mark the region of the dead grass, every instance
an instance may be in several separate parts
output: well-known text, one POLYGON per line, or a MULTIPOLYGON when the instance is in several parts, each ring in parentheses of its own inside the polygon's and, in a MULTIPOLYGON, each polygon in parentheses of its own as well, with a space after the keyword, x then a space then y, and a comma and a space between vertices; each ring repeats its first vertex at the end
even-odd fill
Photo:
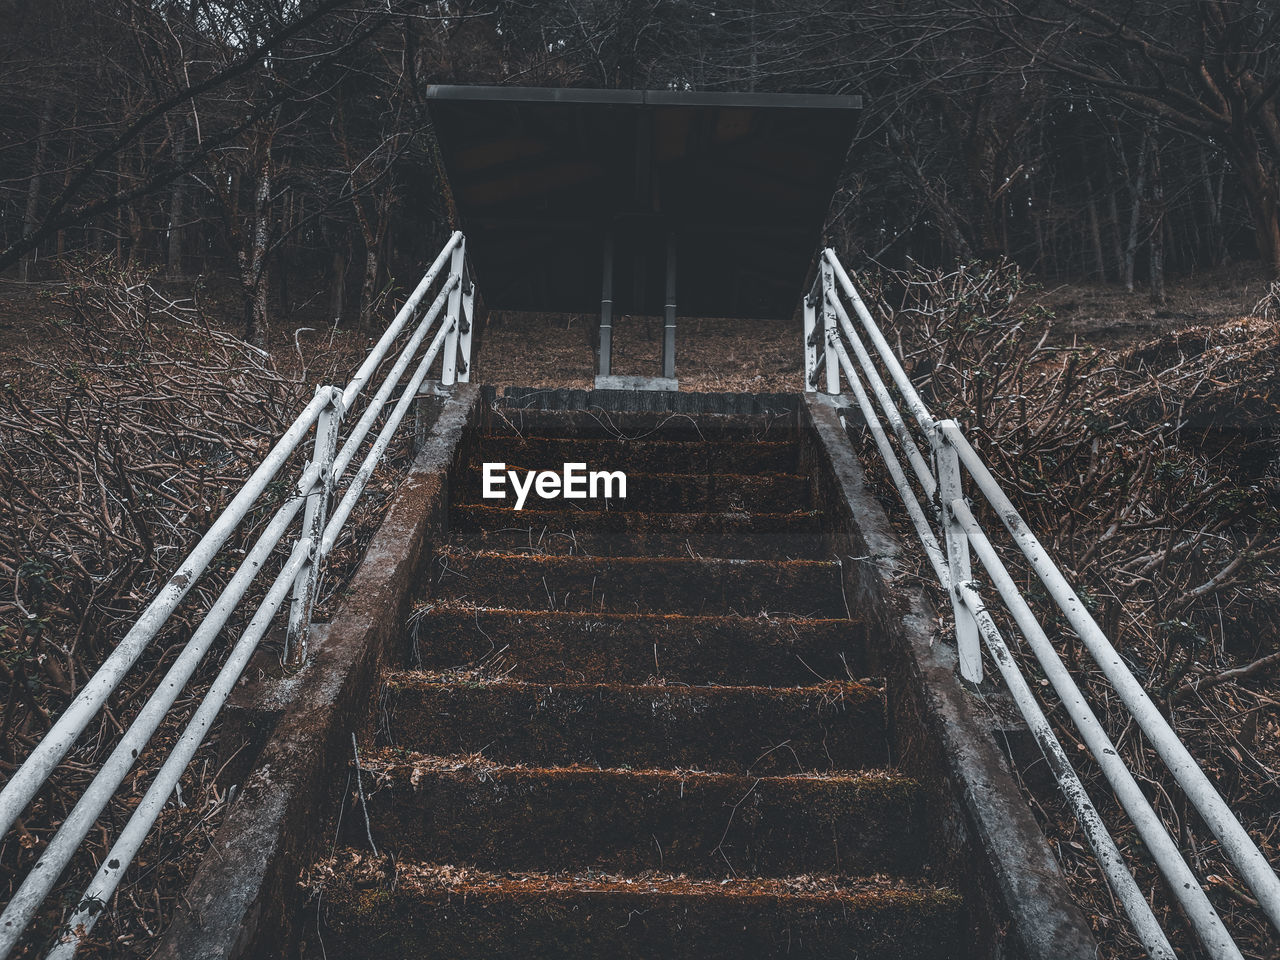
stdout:
MULTIPOLYGON (((704 318, 678 318, 676 341, 676 371, 682 392, 796 392, 802 389, 803 359, 798 325, 788 320, 731 320, 704 318)), ((492 385, 590 389, 594 383, 597 317, 576 315, 491 314, 475 364, 480 381, 492 385)), ((661 372, 661 318, 623 317, 613 327, 613 373, 620 375, 658 376, 661 372)))
MULTIPOLYGON (((9 776, 136 619, 138 614, 310 396, 317 380, 343 383, 369 340, 359 331, 304 345, 305 332, 266 359, 233 337, 195 300, 173 300, 137 270, 95 263, 28 297, 29 317, 23 325, 12 323, 14 300, 0 314, 0 439, 0 770, 9 776)), ((175 656, 301 468, 302 449, 282 471, 242 530, 231 539, 7 838, 0 838, 0 892, 7 901, 175 656)), ((149 955, 216 830, 229 797, 219 783, 216 728, 182 779, 179 801, 169 804, 94 932, 94 943, 112 957, 149 955)), ((14 956, 34 956, 68 912, 197 705, 246 617, 240 612, 232 619, 39 914, 29 941, 14 956)), ((322 620, 355 567, 397 484, 409 447, 401 441, 376 472, 332 555, 316 618, 322 620)), ((267 584, 258 584, 245 603, 259 599, 267 584)))
MULTIPOLYGON (((1039 294, 1007 265, 894 275, 881 288, 898 296, 888 337, 898 337, 914 381, 935 415, 955 417, 1113 643, 1272 862, 1280 862, 1280 444, 1273 428, 1280 411, 1280 324, 1255 317, 1180 329, 1138 344, 1061 346, 1039 294)), ((1247 955, 1276 956, 1274 933, 1163 765, 1141 736, 1080 640, 1054 608, 980 495, 969 486, 974 509, 1077 680, 1247 955)), ((1026 789, 1108 958, 1142 956, 1073 818, 1058 794, 1026 789)), ((1045 708, 1145 891, 1154 891, 1156 913, 1186 956, 1201 956, 1127 820, 1041 679, 1045 708)), ((864 459, 907 543, 915 540, 869 437, 864 437, 864 459)), ((1044 677, 1006 618, 1001 625, 1032 680, 1044 677)))
POLYGON ((1049 342, 1059 345, 1075 344, 1118 348, 1139 340, 1151 339, 1186 327, 1224 324, 1249 314, 1271 286, 1268 272, 1258 262, 1243 262, 1168 281, 1165 304, 1157 306, 1151 300, 1148 290, 1140 286, 1129 294, 1120 284, 1091 281, 1046 284, 1028 301, 1043 305, 1055 318, 1049 342))

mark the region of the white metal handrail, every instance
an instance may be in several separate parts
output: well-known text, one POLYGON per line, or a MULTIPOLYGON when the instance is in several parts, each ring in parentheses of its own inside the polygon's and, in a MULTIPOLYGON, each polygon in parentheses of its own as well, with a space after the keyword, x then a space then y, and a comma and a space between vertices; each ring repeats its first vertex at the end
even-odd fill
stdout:
POLYGON ((275 513, 29 873, 0 916, 0 960, 13 951, 41 905, 261 571, 302 512, 301 530, 286 560, 155 779, 113 845, 48 957, 69 960, 95 923, 208 732, 239 677, 285 601, 291 598, 285 647, 289 663, 300 666, 306 659, 312 611, 326 558, 438 357, 443 385, 469 381, 474 299, 462 234, 455 231, 345 388, 322 386, 102 665, 0 792, 0 837, 12 826, 232 534, 240 527, 271 481, 315 426, 313 456, 304 466, 293 493, 275 513), (442 311, 443 319, 337 506, 330 509, 333 494, 442 311), (410 322, 417 324, 359 420, 338 449, 341 422, 410 322), (429 291, 440 288, 429 308, 418 310, 429 291))
POLYGON ((1126 665, 955 422, 933 418, 833 250, 824 250, 814 285, 804 302, 806 389, 838 394, 843 373, 941 585, 947 591, 956 615, 959 668, 963 679, 975 685, 983 679, 981 648, 985 645, 1053 771, 1117 897, 1151 958, 1174 957, 1171 947, 1092 804, 982 600, 969 566, 971 547, 1145 845, 1207 953, 1214 958, 1242 957, 1203 889, 1090 707, 969 507, 963 493, 962 472, 970 476, 1070 624, 1240 874, 1272 926, 1280 932, 1280 878, 1126 665), (932 466, 926 464, 839 294, 843 293, 884 369, 928 444, 932 466), (890 431, 903 451, 942 534, 940 543, 890 439, 890 431), (881 409, 877 411, 863 385, 864 377, 881 409), (858 359, 855 368, 845 341, 858 359))

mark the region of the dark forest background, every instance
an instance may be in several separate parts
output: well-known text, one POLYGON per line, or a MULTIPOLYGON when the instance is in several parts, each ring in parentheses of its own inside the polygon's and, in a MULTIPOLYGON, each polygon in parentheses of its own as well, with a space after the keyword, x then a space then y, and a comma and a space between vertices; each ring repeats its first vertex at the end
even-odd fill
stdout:
MULTIPOLYGON (((1280 280, 1280 0, 391 0, 0 0, 0 578, 0 779, 17 766, 226 503, 319 383, 343 382, 453 226, 425 104, 428 83, 464 83, 862 94, 861 130, 829 216, 828 236, 869 296, 890 306, 886 322, 925 400, 962 422, 1096 616, 1273 862, 1280 856, 1280 338, 1278 331, 1280 280), (1229 301, 1204 327, 1182 300, 1229 301), (1230 276, 1246 277, 1243 294, 1222 295, 1230 276), (226 330, 276 350, 266 358, 226 330), (1135 300, 1156 320, 1130 323, 1135 300)), ((235 792, 221 789, 216 737, 183 783, 189 804, 169 804, 153 845, 97 933, 115 956, 149 957, 235 792)), ((1178 831, 1218 908, 1249 956, 1275 956, 1275 935, 1224 859, 1062 621, 1046 623, 1098 711, 1178 831)), ((0 843, 0 897, 11 895, 114 740, 118 726, 235 567, 230 558, 202 582, 60 778, 49 802, 0 843)), ((684 389, 766 392, 798 389, 803 367, 796 323, 680 322, 684 389)), ((487 383, 591 387, 593 323, 526 315, 485 326, 480 377, 487 383)), ((1027 794, 1109 959, 1141 956, 1069 811, 1050 787, 1027 794)), ((412 452, 407 436, 375 477, 329 567, 322 606, 338 602, 412 452)), ((104 825, 46 905, 34 943, 59 924, 108 848, 104 825)), ((661 340, 640 322, 617 341, 615 357, 651 373, 661 340)), ((1181 950, 1192 939, 1146 857, 1131 858, 1181 950)), ((1143 845, 1108 798, 1101 805, 1126 855, 1143 845)), ((869 440, 861 437, 870 479, 888 502, 895 496, 869 440)), ((121 824, 148 780, 136 776, 110 815, 121 824)), ((1093 765, 1081 765, 1094 798, 1111 797, 1093 765)), ((173 735, 196 706, 193 694, 169 718, 173 735)), ((1060 708, 1049 711, 1067 743, 1079 745, 1060 708)), ((224 653, 220 649, 195 684, 203 690, 224 653)))
POLYGON ((859 93, 867 99, 861 135, 832 211, 831 238, 854 264, 936 264, 1006 256, 1043 278, 1102 280, 1164 298, 1164 278, 1252 258, 1280 270, 1280 4, 1255 0, 666 0, 459 0, 421 4, 395 0, 0 0, 0 267, 24 280, 56 275, 58 257, 107 253, 181 277, 214 274, 235 278, 248 337, 263 343, 271 323, 320 303, 335 322, 368 317, 397 275, 411 274, 443 240, 449 225, 422 92, 429 82, 859 93))

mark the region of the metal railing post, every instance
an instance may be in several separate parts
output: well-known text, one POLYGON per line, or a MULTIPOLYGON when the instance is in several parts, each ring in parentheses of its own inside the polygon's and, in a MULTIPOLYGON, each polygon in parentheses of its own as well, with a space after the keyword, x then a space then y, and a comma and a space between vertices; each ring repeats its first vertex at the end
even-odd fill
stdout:
POLYGON ((459 246, 462 253, 463 272, 460 279, 461 301, 461 311, 459 321, 459 367, 457 376, 458 382, 469 383, 474 319, 475 285, 465 258, 465 237, 459 246))
POLYGON ((805 368, 804 373, 804 388, 806 392, 814 392, 817 388, 818 355, 817 304, 821 295, 822 278, 820 269, 812 287, 803 299, 803 316, 804 320, 803 343, 805 368))
POLYGON ((821 262, 821 272, 822 296, 821 305, 823 317, 823 336, 826 377, 826 392, 831 395, 840 394, 840 370, 836 353, 836 344, 839 335, 835 310, 830 301, 834 293, 834 271, 830 263, 824 258, 821 262))
POLYGON ((955 515, 950 503, 964 498, 961 471, 958 453, 945 434, 945 425, 955 425, 954 420, 940 421, 931 434, 931 443, 937 477, 939 499, 941 508, 940 521, 944 534, 951 585, 950 594, 955 619, 960 673, 965 682, 979 684, 983 677, 980 636, 977 623, 963 596, 960 586, 972 580, 968 537, 955 515))
POLYGON ((299 490, 307 498, 303 516, 302 535, 311 539, 311 550, 294 583, 285 644, 285 661, 292 666, 301 666, 307 660, 307 645, 312 613, 322 566, 319 551, 322 535, 328 519, 329 504, 335 483, 333 471, 340 423, 343 415, 341 389, 330 386, 317 387, 317 394, 326 393, 331 401, 317 420, 313 461, 322 467, 311 491, 299 490))
POLYGON ((444 345, 441 378, 441 384, 448 386, 453 385, 457 380, 457 371, 458 349, 462 316, 462 290, 465 267, 465 259, 464 240, 453 249, 450 276, 458 279, 450 294, 445 323, 451 325, 444 345))

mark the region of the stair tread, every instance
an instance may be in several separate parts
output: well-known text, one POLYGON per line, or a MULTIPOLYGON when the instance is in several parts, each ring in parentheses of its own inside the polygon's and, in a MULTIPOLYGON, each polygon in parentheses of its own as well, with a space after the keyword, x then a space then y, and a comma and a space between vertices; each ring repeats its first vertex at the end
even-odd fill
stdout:
POLYGON ((504 406, 495 411, 485 437, 503 437, 596 439, 626 442, 640 440, 688 441, 704 443, 770 441, 795 442, 798 434, 795 415, 791 412, 699 415, 667 410, 606 411, 589 409, 550 410, 504 406))
MULTIPOLYGON (((813 617, 786 613, 749 615, 733 613, 714 614, 608 611, 574 611, 511 607, 489 607, 450 597, 440 597, 421 602, 417 607, 417 614, 450 615, 471 617, 477 614, 499 617, 525 617, 550 618, 567 623, 574 621, 587 621, 605 623, 664 623, 689 626, 730 624, 751 625, 762 627, 784 627, 788 629, 844 624, 852 630, 862 623, 857 617, 813 617)), ((591 559, 614 559, 610 558, 586 558, 591 559)))
POLYGON ((657 568, 666 567, 692 569, 711 567, 737 570, 792 569, 833 572, 840 568, 835 560, 809 559, 765 559, 709 557, 655 557, 649 556, 599 557, 579 555, 530 555, 526 552, 498 549, 476 548, 451 544, 441 548, 438 556, 472 560, 501 561, 517 561, 526 566, 534 565, 571 570, 594 565, 626 569, 657 568))
POLYGON ((437 672, 398 672, 385 678, 383 706, 387 742, 422 752, 466 753, 480 748, 493 762, 677 767, 760 774, 816 769, 864 769, 883 765, 887 759, 883 694, 867 684, 835 681, 811 686, 694 686, 666 683, 544 683, 487 676, 483 669, 437 672))
POLYGON ((314 868, 308 884, 325 911, 324 953, 336 959, 389 960, 406 956, 472 958, 516 956, 544 959, 613 957, 623 960, 649 960, 657 956, 683 960, 829 960, 854 956, 891 960, 952 960, 965 955, 962 898, 951 888, 875 875, 836 878, 821 874, 762 879, 748 877, 699 880, 668 872, 493 872, 456 866, 449 862, 377 858, 348 848, 314 868))
POLYGON ((826 560, 769 560, 716 558, 590 557, 575 555, 537 555, 499 550, 476 550, 443 545, 431 566, 430 575, 436 594, 470 599, 483 606, 576 610, 582 612, 673 612, 697 614, 754 613, 782 610, 797 614, 836 617, 847 612, 838 578, 839 564, 826 560))
POLYGON ((596 682, 534 681, 487 675, 480 671, 461 668, 455 670, 425 670, 409 669, 389 671, 385 677, 387 687, 399 689, 414 687, 436 688, 448 686, 472 692, 507 689, 538 691, 547 690, 564 690, 612 692, 642 695, 657 693, 689 697, 714 698, 765 697, 772 699, 793 699, 803 701, 835 697, 880 698, 883 694, 875 686, 857 681, 824 681, 810 686, 745 684, 715 684, 596 682))
MULTIPOLYGON (((389 747, 362 750, 366 802, 375 840, 400 856, 472 864, 485 869, 550 871, 595 868, 624 872, 647 869, 666 869, 706 878, 734 875, 783 876, 804 873, 888 872, 903 875, 920 875, 927 855, 927 796, 920 781, 884 768, 813 770, 766 775, 685 768, 499 763, 478 754, 442 756, 389 747)), ((353 841, 363 829, 354 817, 344 828, 353 841)))
POLYGON ((831 556, 818 511, 800 510, 786 513, 714 512, 655 513, 638 510, 576 509, 544 510, 527 508, 519 512, 491 504, 459 503, 450 508, 451 541, 459 546, 535 554, 602 556, 701 557, 760 559, 819 559, 831 556))
POLYGON ((577 611, 492 607, 443 598, 420 606, 411 620, 411 630, 418 636, 416 650, 423 666, 432 669, 488 664, 493 672, 513 671, 512 678, 536 681, 645 681, 651 678, 697 683, 803 686, 861 676, 866 659, 865 629, 858 620, 773 615, 701 614, 577 611))
POLYGON ((712 783, 748 787, 764 784, 822 783, 861 788, 889 798, 911 797, 921 789, 918 780, 888 768, 873 768, 861 770, 805 771, 782 775, 759 776, 691 769, 654 768, 598 767, 579 764, 553 765, 533 765, 491 762, 479 754, 463 756, 441 756, 391 747, 367 748, 361 752, 361 769, 374 773, 382 784, 394 783, 397 777, 407 778, 417 786, 427 776, 456 776, 492 780, 500 777, 578 779, 586 781, 614 779, 712 783))
POLYGON ((780 877, 737 877, 709 880, 650 870, 632 874, 618 874, 595 870, 546 873, 531 871, 491 871, 467 866, 400 859, 394 861, 348 848, 313 866, 312 884, 320 877, 360 887, 394 879, 397 887, 409 894, 463 893, 498 896, 591 893, 676 897, 695 896, 858 900, 871 906, 932 900, 941 905, 960 906, 961 899, 951 888, 920 879, 881 874, 858 876, 801 875, 780 877))

